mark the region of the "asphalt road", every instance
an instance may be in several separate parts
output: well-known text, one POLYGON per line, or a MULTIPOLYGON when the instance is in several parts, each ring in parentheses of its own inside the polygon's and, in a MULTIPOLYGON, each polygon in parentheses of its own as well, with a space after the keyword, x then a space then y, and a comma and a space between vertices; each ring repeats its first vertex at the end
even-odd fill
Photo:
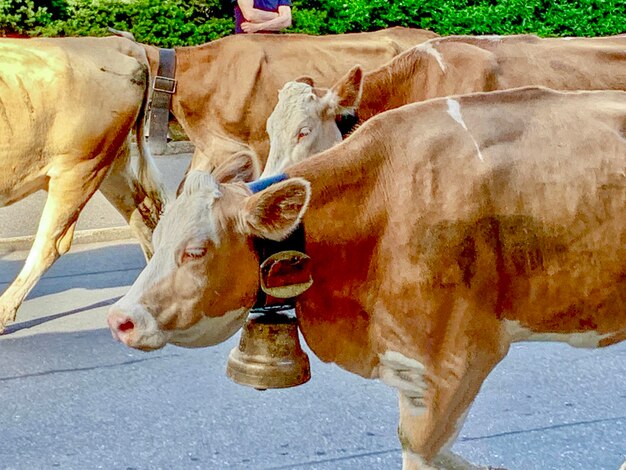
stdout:
MULTIPOLYGON (((128 242, 78 246, 57 262, 31 294, 19 312, 18 320, 0 340, 0 470, 75 469, 216 469, 268 470, 287 469, 352 470, 401 468, 400 446, 396 437, 397 409, 395 392, 378 382, 365 380, 311 358, 313 378, 308 384, 292 389, 260 392, 231 383, 224 375, 227 353, 236 343, 236 337, 215 348, 190 350, 169 346, 159 352, 145 353, 131 350, 113 341, 105 323, 106 307, 126 290, 144 264, 138 245, 128 242)), ((518 470, 617 470, 626 458, 626 343, 601 350, 577 350, 564 345, 536 343, 516 345, 486 382, 453 449, 474 462, 518 470)), ((19 268, 25 253, 17 252, 0 256, 0 290, 4 289, 19 268)))

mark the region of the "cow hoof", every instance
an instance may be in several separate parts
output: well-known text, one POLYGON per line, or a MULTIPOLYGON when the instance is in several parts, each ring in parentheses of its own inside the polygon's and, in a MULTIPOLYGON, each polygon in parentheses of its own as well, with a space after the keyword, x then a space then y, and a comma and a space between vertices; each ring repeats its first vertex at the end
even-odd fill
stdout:
POLYGON ((17 309, 14 308, 0 307, 0 335, 4 332, 6 325, 14 321, 16 317, 16 313, 17 309))

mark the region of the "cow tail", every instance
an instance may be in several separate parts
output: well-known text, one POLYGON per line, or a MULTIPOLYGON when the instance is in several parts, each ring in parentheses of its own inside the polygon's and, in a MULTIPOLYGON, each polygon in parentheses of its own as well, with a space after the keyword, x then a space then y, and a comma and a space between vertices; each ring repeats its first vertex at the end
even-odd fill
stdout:
POLYGON ((150 210, 155 227, 165 207, 167 200, 167 192, 163 183, 161 176, 144 135, 145 129, 145 123, 150 93, 150 82, 149 67, 146 65, 146 85, 143 98, 135 125, 135 134, 138 152, 137 171, 137 183, 140 187, 139 189, 145 194, 152 203, 150 210))

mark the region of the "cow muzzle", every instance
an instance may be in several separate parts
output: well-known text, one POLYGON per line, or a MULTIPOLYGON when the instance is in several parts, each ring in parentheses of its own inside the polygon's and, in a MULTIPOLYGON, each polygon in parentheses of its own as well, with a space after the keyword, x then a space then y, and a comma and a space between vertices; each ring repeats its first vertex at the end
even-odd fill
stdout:
POLYGON ((141 306, 132 309, 124 309, 116 304, 111 307, 107 316, 107 321, 112 335, 114 339, 121 342, 127 346, 144 351, 150 351, 162 348, 166 344, 167 340, 166 336, 159 328, 158 324, 154 318, 141 306))

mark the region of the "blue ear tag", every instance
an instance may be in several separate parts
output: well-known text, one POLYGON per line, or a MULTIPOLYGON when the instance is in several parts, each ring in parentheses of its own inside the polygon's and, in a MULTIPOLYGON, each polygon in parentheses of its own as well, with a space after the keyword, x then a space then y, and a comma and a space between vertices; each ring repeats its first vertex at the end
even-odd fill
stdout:
POLYGON ((253 192, 251 193, 257 193, 265 189, 274 184, 288 179, 288 176, 284 173, 282 173, 277 175, 265 178, 249 183, 247 183, 247 187, 253 192))

